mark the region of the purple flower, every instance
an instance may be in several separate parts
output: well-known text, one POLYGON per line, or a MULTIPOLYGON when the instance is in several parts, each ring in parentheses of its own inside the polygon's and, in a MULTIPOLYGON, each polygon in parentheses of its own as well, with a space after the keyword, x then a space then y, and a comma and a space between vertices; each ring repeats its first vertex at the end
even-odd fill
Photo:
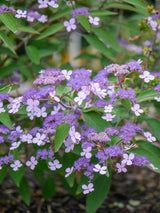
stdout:
POLYGON ((126 165, 122 163, 123 164, 117 163, 116 162, 116 166, 118 170, 118 173, 123 172, 127 172, 127 169, 125 167, 126 165))
POLYGON ((90 16, 89 15, 89 13, 87 9, 85 8, 78 8, 74 10, 72 10, 71 14, 74 19, 78 16, 77 15, 83 16, 84 15, 90 16))

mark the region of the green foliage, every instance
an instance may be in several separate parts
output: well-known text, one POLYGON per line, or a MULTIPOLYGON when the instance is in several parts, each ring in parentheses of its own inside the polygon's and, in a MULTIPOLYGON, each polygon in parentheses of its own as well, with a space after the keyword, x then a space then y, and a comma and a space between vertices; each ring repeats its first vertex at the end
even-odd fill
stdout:
POLYGON ((15 54, 16 54, 13 48, 13 44, 11 40, 5 33, 1 32, 0 33, 0 37, 9 49, 15 54))
POLYGON ((52 176, 50 175, 48 175, 42 187, 42 193, 45 200, 46 200, 52 197, 55 193, 55 182, 52 176))
POLYGON ((70 125, 65 123, 61 123, 63 124, 57 126, 56 128, 55 139, 55 151, 57 152, 61 146, 64 140, 68 135, 70 129, 70 125))
POLYGON ((18 191, 21 196, 26 204, 29 205, 30 204, 31 196, 30 191, 30 187, 25 177, 23 177, 21 181, 19 186, 18 187, 18 191))
POLYGON ((14 33, 18 30, 16 21, 12 14, 8 12, 9 13, 1 13, 0 16, 0 20, 4 23, 6 27, 14 33))
POLYGON ((22 180, 24 175, 25 169, 24 165, 21 167, 20 167, 18 171, 14 171, 10 166, 9 171, 11 177, 14 181, 18 188, 19 187, 20 187, 21 180, 22 180))
POLYGON ((102 175, 98 176, 94 182, 93 181, 94 185, 94 191, 88 194, 87 197, 86 205, 87 209, 87 213, 92 213, 96 212, 96 211, 100 206, 106 197, 107 194, 110 188, 111 182, 111 171, 109 171, 109 177, 105 176, 107 175, 102 175))
POLYGON ((0 122, 1 122, 5 125, 10 129, 12 129, 12 123, 10 118, 7 112, 1 112, 0 115, 0 122))
POLYGON ((85 120, 85 121, 88 127, 93 128, 94 128, 98 131, 96 132, 100 132, 104 131, 105 128, 110 126, 110 123, 101 118, 101 115, 99 113, 92 111, 90 112, 86 112, 88 113, 82 112, 83 119, 85 120))

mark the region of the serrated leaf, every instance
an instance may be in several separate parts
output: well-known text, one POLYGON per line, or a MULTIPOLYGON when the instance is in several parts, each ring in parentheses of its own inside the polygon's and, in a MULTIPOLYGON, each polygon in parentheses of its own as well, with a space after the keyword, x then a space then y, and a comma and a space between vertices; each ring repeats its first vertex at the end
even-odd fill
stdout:
POLYGON ((42 193, 45 200, 46 200, 52 197, 55 193, 55 182, 52 176, 49 175, 45 181, 42 188, 42 193))
POLYGON ((83 35, 85 39, 86 39, 88 43, 101 52, 103 55, 112 60, 114 60, 114 57, 110 50, 109 50, 103 42, 99 40, 97 36, 93 35, 83 35))
POLYGON ((63 124, 57 126, 56 128, 55 139, 55 151, 57 152, 61 146, 64 140, 68 135, 70 129, 70 125, 65 123, 61 123, 63 124))
POLYGON ((90 193, 87 195, 87 199, 86 203, 87 211, 85 212, 90 213, 95 213, 97 209, 101 206, 102 203, 105 199, 110 188, 111 182, 111 171, 110 173, 109 171, 110 175, 108 178, 106 175, 99 175, 95 181, 93 182, 94 186, 94 191, 90 193))
POLYGON ((104 29, 100 28, 92 28, 92 30, 96 35, 97 37, 102 39, 103 41, 104 42, 109 45, 116 51, 119 52, 120 50, 120 48, 116 38, 113 33, 114 32, 110 32, 104 29))
POLYGON ((33 63, 38 64, 40 63, 40 57, 38 49, 34 46, 30 45, 26 47, 26 49, 28 56, 29 57, 32 62, 33 60, 33 63))
POLYGON ((5 125, 10 129, 12 129, 12 123, 10 118, 7 112, 1 112, 0 115, 0 122, 1 122, 5 125))
POLYGON ((25 26, 20 25, 19 27, 18 25, 18 31, 30 33, 35 34, 39 34, 38 30, 37 32, 34 28, 32 28, 25 26))
POLYGON ((0 169, 0 184, 1 184, 5 177, 7 172, 7 166, 4 164, 2 167, 1 171, 0 169))
POLYGON ((84 16, 77 15, 77 19, 82 26, 88 31, 90 31, 90 25, 88 20, 88 16, 86 15, 82 15, 84 16))
POLYGON ((54 34, 59 31, 63 28, 64 28, 64 24, 62 23, 58 23, 54 24, 49 27, 43 32, 41 34, 37 39, 38 40, 45 38, 54 34))
POLYGON ((86 123, 89 128, 94 128, 98 131, 96 132, 100 132, 104 131, 104 129, 110 126, 110 123, 101 118, 101 115, 96 112, 92 111, 90 112, 82 112, 83 119, 84 119, 86 123))
POLYGON ((11 13, 7 12, 8 13, 1 13, 0 16, 0 20, 4 23, 6 27, 12 31, 14 34, 18 29, 17 28, 17 24, 15 19, 11 13))
POLYGON ((160 140, 160 121, 159 121, 155 119, 146 119, 146 121, 148 124, 153 133, 154 136, 159 140, 160 140))
POLYGON ((12 178, 17 186, 18 188, 20 185, 20 183, 24 175, 25 169, 23 165, 22 167, 20 167, 18 171, 14 171, 10 166, 9 170, 11 178, 12 178))
POLYGON ((1 31, 0 33, 0 37, 9 49, 15 54, 16 54, 13 48, 13 44, 11 40, 6 34, 1 31))
POLYGON ((26 204, 29 205, 30 203, 31 194, 30 193, 30 187, 25 177, 23 177, 18 188, 18 191, 21 196, 26 204))

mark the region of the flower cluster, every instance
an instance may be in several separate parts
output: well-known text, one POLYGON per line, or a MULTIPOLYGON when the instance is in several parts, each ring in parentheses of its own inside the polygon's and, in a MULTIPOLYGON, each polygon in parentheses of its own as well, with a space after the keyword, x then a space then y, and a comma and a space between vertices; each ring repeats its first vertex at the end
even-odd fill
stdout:
POLYGON ((98 17, 93 17, 91 16, 86 8, 77 8, 79 9, 72 10, 71 14, 72 16, 72 17, 69 21, 65 21, 64 23, 64 27, 65 26, 67 31, 70 32, 71 30, 75 30, 77 27, 76 23, 76 19, 78 15, 81 16, 87 16, 89 23, 95 25, 95 26, 99 25, 100 18, 98 17))
MULTIPOLYGON (((64 153, 75 151, 78 146, 79 153, 79 157, 74 161, 72 166, 64 168, 66 172, 65 177, 77 171, 82 172, 88 179, 88 185, 82 184, 83 193, 86 194, 94 190, 92 181, 96 173, 103 175, 109 175, 108 168, 111 162, 115 167, 118 173, 123 172, 127 172, 127 167, 131 165, 142 166, 147 165, 153 169, 157 169, 147 159, 145 156, 138 156, 131 151, 136 145, 134 138, 139 134, 145 139, 151 143, 157 140, 150 132, 145 132, 139 125, 135 124, 133 120, 120 126, 112 127, 119 115, 118 107, 123 107, 123 101, 128 100, 130 104, 129 112, 135 118, 145 112, 141 107, 138 101, 136 92, 130 88, 125 88, 125 77, 129 79, 132 74, 140 75, 138 80, 147 84, 154 80, 154 76, 147 71, 143 71, 141 65, 141 60, 133 61, 123 65, 113 64, 107 66, 92 77, 92 71, 84 68, 74 70, 74 71, 69 70, 51 69, 41 70, 39 76, 33 83, 38 88, 32 88, 25 92, 22 97, 11 98, 8 94, 0 93, 0 114, 6 111, 3 104, 8 100, 7 109, 10 114, 14 114, 21 110, 25 110, 25 117, 30 120, 40 119, 39 126, 31 125, 28 129, 13 125, 12 130, 3 125, 0 126, 1 135, 0 140, 2 144, 6 141, 10 144, 9 149, 10 155, 4 157, 0 159, 0 169, 5 164, 9 164, 15 172, 25 165, 33 171, 41 160, 45 160, 49 170, 54 171, 61 168, 63 164, 58 156, 54 151, 56 144, 55 140, 57 127, 63 125, 69 125, 68 134, 63 141, 64 153), (36 153, 32 149, 29 159, 25 161, 14 159, 13 154, 15 150, 25 146, 32 147, 36 147, 36 153), (96 122, 95 120, 94 127, 90 127, 85 116, 89 116, 86 111, 93 112, 97 111, 100 113, 94 114, 106 124, 99 131, 95 128, 96 122), (115 80, 110 81, 110 75, 114 75, 115 80)), ((155 89, 159 95, 160 91, 156 85, 155 89)))
POLYGON ((0 8, 0 14, 3 13, 11 12, 11 13, 15 14, 16 12, 14 8, 12 7, 8 7, 5 5, 1 5, 0 8))

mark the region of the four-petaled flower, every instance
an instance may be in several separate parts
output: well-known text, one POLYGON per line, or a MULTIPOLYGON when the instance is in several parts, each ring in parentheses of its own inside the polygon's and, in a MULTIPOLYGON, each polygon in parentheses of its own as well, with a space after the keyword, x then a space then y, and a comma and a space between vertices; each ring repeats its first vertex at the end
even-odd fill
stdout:
POLYGON ((27 160, 26 165, 30 167, 31 170, 34 170, 35 166, 39 163, 38 162, 34 156, 31 156, 30 161, 28 161, 27 160))
POLYGON ((74 167, 70 167, 72 168, 67 168, 65 171, 67 174, 64 176, 67 177, 74 171, 74 167))
POLYGON ((92 147, 86 147, 88 148, 82 150, 84 151, 80 153, 81 156, 85 156, 88 160, 89 159, 92 157, 92 154, 90 153, 92 149, 92 147))
POLYGON ((53 162, 49 162, 48 165, 48 167, 51 169, 49 170, 53 170, 53 171, 62 167, 62 163, 61 165, 58 160, 54 160, 53 162))
POLYGON ((82 186, 83 191, 84 189, 83 194, 88 194, 90 192, 94 191, 93 184, 94 183, 89 183, 88 186, 84 184, 82 186))
POLYGON ((138 76, 142 79, 144 79, 145 84, 146 83, 149 83, 149 81, 154 80, 155 77, 154 76, 150 74, 151 73, 147 71, 143 71, 143 74, 138 76))
POLYGON ((116 162, 116 166, 118 170, 118 173, 123 172, 127 172, 127 169, 125 168, 125 164, 121 163, 123 164, 117 163, 116 162))
POLYGON ((157 140, 156 139, 154 136, 152 136, 150 132, 144 132, 144 136, 146 137, 149 142, 153 142, 157 140))
POLYGON ((93 167, 93 171, 98 172, 102 175, 106 174, 107 172, 107 166, 102 166, 102 168, 100 164, 96 164, 94 168, 93 167))
POLYGON ((18 171, 19 168, 22 167, 22 162, 21 164, 20 160, 15 160, 13 164, 10 165, 10 167, 12 167, 14 171, 18 171))
POLYGON ((134 104, 133 108, 132 106, 131 109, 134 113, 135 111, 135 115, 138 116, 145 111, 142 110, 144 109, 140 109, 140 105, 138 104, 134 104))
POLYGON ((135 155, 132 153, 129 154, 129 155, 125 153, 124 155, 123 153, 123 157, 122 164, 127 165, 132 165, 132 160, 134 159, 135 155))
POLYGON ((75 30, 76 28, 75 20, 76 19, 72 18, 68 21, 66 21, 64 22, 64 26, 65 26, 67 31, 70 32, 71 30, 75 30))

